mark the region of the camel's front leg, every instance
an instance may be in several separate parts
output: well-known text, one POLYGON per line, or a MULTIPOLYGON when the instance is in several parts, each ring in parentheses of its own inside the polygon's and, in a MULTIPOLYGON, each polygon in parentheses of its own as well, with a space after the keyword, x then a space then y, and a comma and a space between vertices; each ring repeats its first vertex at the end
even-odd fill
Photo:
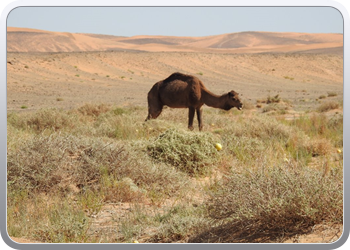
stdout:
POLYGON ((201 108, 197 108, 196 111, 198 123, 199 129, 199 131, 202 131, 203 126, 202 119, 202 110, 201 108))
POLYGON ((195 111, 196 110, 192 107, 189 107, 189 113, 188 117, 189 119, 188 124, 188 128, 191 130, 195 129, 193 127, 193 122, 195 111))

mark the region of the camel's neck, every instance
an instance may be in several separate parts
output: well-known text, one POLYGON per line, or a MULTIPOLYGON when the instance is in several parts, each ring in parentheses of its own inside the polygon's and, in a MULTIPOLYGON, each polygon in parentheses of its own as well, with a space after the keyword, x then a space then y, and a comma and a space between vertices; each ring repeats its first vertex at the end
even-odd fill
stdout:
POLYGON ((205 104, 211 107, 217 108, 224 109, 225 105, 226 95, 219 96, 219 95, 214 94, 211 92, 207 90, 203 90, 202 93, 202 99, 205 104))

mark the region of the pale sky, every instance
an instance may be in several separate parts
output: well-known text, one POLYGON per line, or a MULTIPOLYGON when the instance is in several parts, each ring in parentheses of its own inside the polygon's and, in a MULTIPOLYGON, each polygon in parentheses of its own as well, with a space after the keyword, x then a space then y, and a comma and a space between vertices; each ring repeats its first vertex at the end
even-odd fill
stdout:
POLYGON ((103 34, 119 36, 150 35, 183 36, 205 36, 247 31, 291 32, 314 33, 343 33, 343 19, 341 13, 333 7, 18 7, 9 13, 6 26, 13 27, 31 28, 52 31, 79 33, 86 33, 103 34))

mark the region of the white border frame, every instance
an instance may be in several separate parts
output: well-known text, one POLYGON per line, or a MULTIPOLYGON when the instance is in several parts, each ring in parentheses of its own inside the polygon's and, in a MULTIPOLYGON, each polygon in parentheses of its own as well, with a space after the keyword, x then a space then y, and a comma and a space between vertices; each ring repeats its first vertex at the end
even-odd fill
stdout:
POLYGON ((349 132, 345 129, 343 135, 344 141, 344 228, 342 236, 336 242, 327 244, 323 243, 298 244, 280 243, 253 244, 247 243, 240 244, 235 243, 229 244, 222 243, 218 244, 164 244, 160 243, 156 244, 117 244, 113 243, 107 244, 84 243, 78 244, 65 243, 57 244, 49 243, 33 244, 20 244, 15 242, 10 239, 7 233, 6 216, 6 186, 7 134, 7 83, 6 42, 7 22, 7 16, 14 8, 22 6, 32 6, 34 7, 45 6, 49 7, 62 6, 164 6, 243 6, 252 7, 257 6, 266 7, 270 6, 287 7, 304 7, 308 6, 313 7, 320 7, 324 6, 336 8, 342 14, 343 18, 344 28, 343 32, 344 36, 344 104, 344 128, 349 128, 350 122, 349 113, 350 99, 345 98, 350 96, 349 87, 349 78, 346 69, 349 64, 349 51, 348 53, 349 41, 348 37, 349 31, 349 15, 343 5, 349 0, 341 0, 342 4, 338 2, 325 0, 293 0, 285 0, 281 1, 273 0, 264 1, 252 0, 241 1, 235 0, 218 0, 214 1, 206 0, 198 1, 192 0, 162 1, 158 0, 144 1, 140 0, 116 1, 108 1, 104 0, 96 1, 88 0, 84 1, 72 0, 53 0, 49 1, 39 0, 22 0, 18 1, 2 0, 2 5, 6 4, 1 14, 0 24, 1 34, 0 44, 1 46, 1 71, 0 98, 1 102, 0 115, 0 139, 1 179, 2 177, 0 192, 0 226, 2 238, 6 244, 3 246, 18 249, 45 249, 49 248, 56 249, 66 248, 83 249, 93 249, 97 248, 112 249, 120 248, 127 249, 132 249, 140 247, 144 248, 155 249, 187 247, 202 249, 203 248, 211 249, 213 248, 230 249, 239 247, 241 249, 251 249, 255 248, 264 249, 279 249, 283 248, 290 249, 333 249, 341 247, 345 249, 345 244, 349 235, 349 221, 348 217, 350 213, 348 196, 349 182, 345 182, 350 178, 350 169, 345 168, 349 161, 349 132))

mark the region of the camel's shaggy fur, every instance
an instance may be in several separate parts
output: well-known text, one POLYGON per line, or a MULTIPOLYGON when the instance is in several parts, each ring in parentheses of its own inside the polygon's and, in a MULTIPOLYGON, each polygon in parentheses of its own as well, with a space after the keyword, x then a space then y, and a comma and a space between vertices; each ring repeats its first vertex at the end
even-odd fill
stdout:
POLYGON ((239 94, 233 90, 220 96, 216 95, 209 91, 197 77, 180 73, 173 73, 167 78, 154 84, 148 94, 148 114, 146 121, 150 119, 154 119, 158 117, 162 111, 164 105, 174 108, 189 108, 189 115, 188 128, 193 131, 193 122, 195 111, 197 114, 199 129, 201 131, 203 127, 202 116, 202 105, 205 104, 211 107, 229 110, 234 107, 240 110, 242 109, 243 105, 239 98, 239 94))

